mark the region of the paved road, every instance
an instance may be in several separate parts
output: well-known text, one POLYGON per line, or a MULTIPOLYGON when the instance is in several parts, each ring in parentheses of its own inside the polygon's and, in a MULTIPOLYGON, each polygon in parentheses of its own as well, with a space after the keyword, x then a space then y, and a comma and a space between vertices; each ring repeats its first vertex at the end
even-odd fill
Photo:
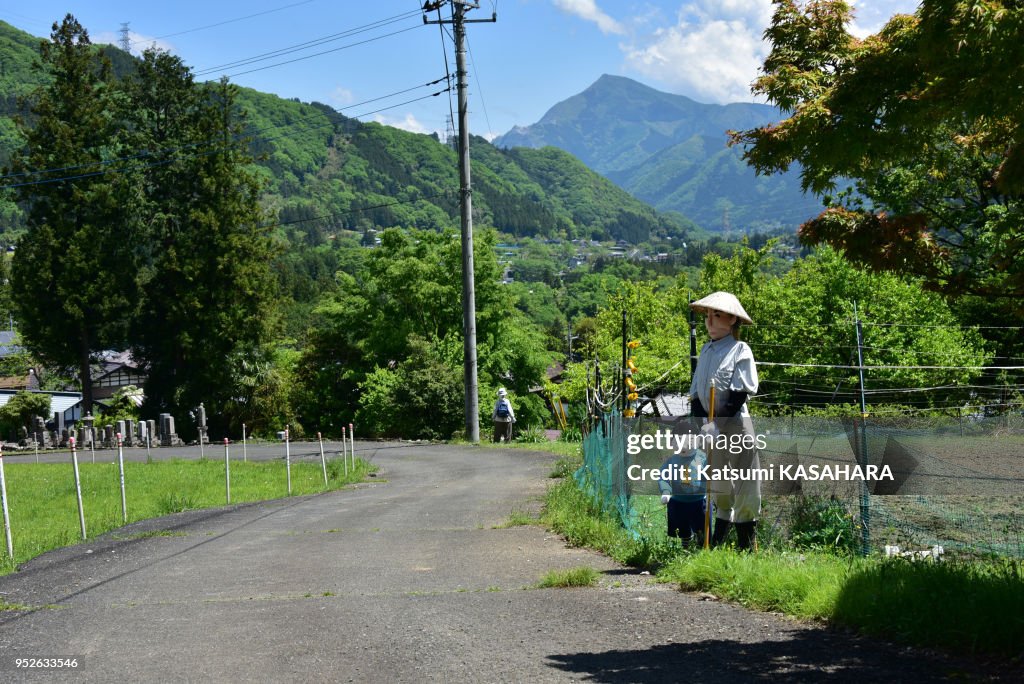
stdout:
POLYGON ((418 682, 423 681, 539 682, 818 681, 935 681, 991 675, 971 665, 799 623, 656 585, 592 552, 571 548, 538 526, 502 528, 512 511, 538 510, 554 457, 534 452, 440 445, 360 444, 358 453, 381 467, 377 481, 338 492, 182 514, 136 524, 110 537, 46 554, 0 580, 0 597, 33 610, 0 612, 0 681, 418 682), (532 589, 547 571, 588 565, 603 572, 600 586, 584 589, 532 589), (72 672, 29 672, 13 667, 15 657, 78 657, 79 667, 72 672))

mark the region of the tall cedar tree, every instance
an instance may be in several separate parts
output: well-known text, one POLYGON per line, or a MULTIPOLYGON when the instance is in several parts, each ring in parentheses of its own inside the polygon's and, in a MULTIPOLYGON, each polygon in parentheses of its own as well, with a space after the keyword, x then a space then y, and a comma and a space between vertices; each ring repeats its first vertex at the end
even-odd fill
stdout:
POLYGON ((90 361, 95 351, 123 345, 138 298, 135 258, 139 241, 138 226, 133 217, 139 204, 138 187, 132 172, 120 172, 111 162, 126 154, 122 130, 115 115, 117 95, 108 60, 91 46, 87 32, 70 14, 59 24, 54 24, 50 42, 41 43, 39 68, 52 78, 21 103, 31 113, 17 121, 27 144, 11 161, 11 171, 22 175, 16 194, 27 210, 28 230, 18 242, 12 273, 11 291, 25 344, 41 361, 60 367, 77 368, 83 393, 83 411, 92 409, 90 361))
MULTIPOLYGON (((144 295, 141 315, 132 335, 133 354, 147 365, 148 377, 145 387, 147 413, 170 412, 182 418, 201 402, 205 404, 213 435, 229 427, 223 423, 228 403, 237 399, 236 383, 246 361, 259 357, 271 331, 273 282, 269 266, 275 251, 258 202, 262 184, 252 168, 247 139, 243 136, 244 114, 237 109, 237 89, 226 82, 195 85, 191 74, 178 58, 163 52, 147 51, 130 87, 133 129, 140 146, 150 150, 156 161, 147 165, 145 221, 149 245, 144 271, 144 295)), ((181 433, 190 435, 195 425, 181 420, 181 433)))

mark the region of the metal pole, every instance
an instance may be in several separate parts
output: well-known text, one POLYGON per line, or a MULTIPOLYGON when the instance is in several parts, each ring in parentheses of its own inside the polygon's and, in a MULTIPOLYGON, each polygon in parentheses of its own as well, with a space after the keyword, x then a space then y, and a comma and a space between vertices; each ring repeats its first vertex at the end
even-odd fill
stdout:
POLYGON ((621 389, 621 397, 620 402, 621 410, 624 412, 627 405, 625 381, 626 376, 627 348, 627 313, 624 309, 622 312, 622 363, 620 375, 621 389))
POLYGON ((247 462, 247 455, 246 436, 245 432, 246 426, 243 422, 242 427, 242 434, 243 456, 243 462, 247 462))
POLYGON ((325 489, 328 485, 328 479, 326 466, 326 462, 324 453, 322 436, 320 432, 317 433, 318 439, 321 458, 325 487, 325 489))
POLYGON ((123 519, 123 523, 127 525, 127 511, 126 500, 125 481, 124 468, 123 445, 121 433, 116 433, 116 437, 118 446, 118 457, 120 481, 121 498, 123 519))
POLYGON ((229 444, 229 440, 226 436, 224 439, 225 467, 226 495, 226 502, 229 506, 231 502, 230 473, 229 444))
POLYGON ((81 485, 78 460, 74 438, 70 438, 71 453, 73 465, 78 506, 82 539, 86 541, 86 529, 81 490, 81 485))
POLYGON ((292 488, 290 470, 290 431, 289 426, 286 426, 285 435, 286 457, 287 490, 290 496, 292 492, 292 488))
POLYGON ((342 443, 343 451, 342 451, 344 466, 344 473, 347 478, 348 472, 348 448, 346 436, 346 428, 342 426, 342 443))
MULTIPOLYGON (((697 361, 697 340, 696 327, 695 312, 692 307, 688 307, 689 311, 690 346, 690 360, 691 378, 695 372, 697 361)), ((692 298, 688 301, 692 304, 692 298)))
MULTIPOLYGON (((856 301, 854 307, 856 333, 861 415, 858 459, 862 468, 867 466, 866 423, 867 416, 863 357, 862 353, 863 341, 862 327, 859 318, 856 301)), ((862 546, 861 552, 864 557, 870 553, 870 494, 866 480, 862 485, 860 500, 860 507, 862 528, 861 535, 862 546)))
POLYGON ((352 423, 349 423, 349 441, 351 453, 352 463, 352 469, 354 474, 356 467, 356 460, 354 442, 354 427, 352 423))
POLYGON ((8 500, 3 462, 2 446, 0 446, 0 503, 2 503, 3 522, 5 530, 7 553, 13 563, 14 558, 12 536, 9 512, 8 500))

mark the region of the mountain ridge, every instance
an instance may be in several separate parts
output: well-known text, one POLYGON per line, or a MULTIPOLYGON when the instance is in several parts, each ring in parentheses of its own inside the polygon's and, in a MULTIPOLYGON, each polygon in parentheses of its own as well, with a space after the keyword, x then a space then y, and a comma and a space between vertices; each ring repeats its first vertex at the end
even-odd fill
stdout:
POLYGON ((759 177, 741 160, 741 149, 728 146, 727 131, 758 127, 778 121, 783 115, 774 107, 757 103, 703 104, 685 96, 662 92, 626 77, 604 74, 585 90, 552 106, 535 124, 515 127, 492 142, 502 148, 553 146, 565 150, 636 197, 662 211, 678 211, 710 230, 790 230, 822 210, 822 202, 801 193, 798 171, 759 177))

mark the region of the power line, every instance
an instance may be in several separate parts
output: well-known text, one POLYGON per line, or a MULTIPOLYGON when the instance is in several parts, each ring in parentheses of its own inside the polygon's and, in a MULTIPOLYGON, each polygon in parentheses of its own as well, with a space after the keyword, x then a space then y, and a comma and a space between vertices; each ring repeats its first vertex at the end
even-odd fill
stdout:
MULTIPOLYGON (((161 154, 173 153, 192 148, 202 148, 215 140, 211 139, 177 147, 167 148, 159 148, 155 151, 147 150, 132 155, 82 164, 41 170, 32 170, 0 176, 0 179, 18 178, 27 176, 70 171, 99 166, 109 166, 118 162, 131 161, 161 154)), ((100 175, 111 171, 122 172, 130 169, 111 169, 107 168, 87 173, 70 176, 1 185, 0 190, 72 180, 100 175)), ((262 129, 248 129, 233 137, 235 141, 249 137, 260 142, 271 142, 283 136, 256 138, 259 134, 268 131, 297 126, 312 120, 312 118, 273 126, 262 129)), ((440 83, 447 80, 443 77, 430 82, 377 97, 333 110, 339 113, 343 111, 440 83)), ((357 118, 439 95, 444 92, 451 91, 450 87, 428 95, 356 115, 350 118, 357 118)), ((208 153, 193 155, 182 155, 135 168, 149 168, 169 163, 194 156, 203 156, 208 153)), ((333 126, 332 122, 328 121, 311 127, 308 130, 333 126)), ((219 144, 211 152, 216 152, 225 148, 219 144)))
POLYGON ((221 70, 244 66, 275 57, 299 51, 365 32, 407 19, 419 13, 415 11, 383 19, 358 27, 273 51, 234 61, 197 70, 197 76, 221 70))
MULTIPOLYGON (((864 365, 863 370, 1024 370, 1024 366, 920 366, 906 365, 872 366, 864 365)), ((862 366, 850 365, 806 364, 758 361, 757 366, 801 367, 799 368, 824 368, 858 370, 862 366)))
POLYGON ((230 78, 257 72, 317 57, 373 42, 379 40, 397 35, 421 28, 422 25, 419 24, 403 29, 371 38, 324 51, 269 65, 244 71, 227 74, 230 78))
POLYGON ((477 87, 482 107, 487 125, 488 132, 493 133, 482 89, 481 82, 476 68, 475 59, 473 56, 471 45, 467 36, 466 40, 471 62, 473 67, 474 75, 476 79, 477 87))
POLYGON ((136 41, 131 44, 148 43, 157 40, 183 35, 225 25, 228 24, 280 11, 312 2, 314 0, 303 0, 303 1, 269 10, 231 19, 208 25, 165 35, 143 41, 136 41))

